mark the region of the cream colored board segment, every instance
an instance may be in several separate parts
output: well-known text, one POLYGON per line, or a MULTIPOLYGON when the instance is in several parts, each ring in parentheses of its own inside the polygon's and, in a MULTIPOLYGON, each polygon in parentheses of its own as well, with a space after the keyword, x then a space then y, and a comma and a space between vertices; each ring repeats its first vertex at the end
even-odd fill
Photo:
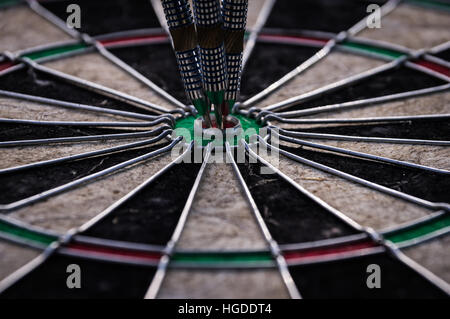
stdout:
POLYGON ((49 145, 35 146, 27 146, 6 148, 0 149, 0 169, 28 164, 43 161, 80 154, 93 151, 101 150, 122 145, 133 143, 150 139, 151 137, 146 138, 129 139, 114 141, 104 141, 75 143, 65 143, 49 145))
POLYGON ((417 245, 402 250, 408 256, 444 280, 448 283, 450 283, 450 269, 449 265, 450 257, 450 235, 446 234, 448 235, 417 245))
POLYGON ((271 1, 269 0, 249 0, 248 3, 247 25, 247 29, 252 29, 255 25, 256 23, 261 10, 263 7, 266 1, 271 1))
POLYGON ((450 114, 450 93, 446 92, 445 93, 439 92, 440 93, 431 94, 426 96, 410 98, 379 104, 367 105, 339 111, 333 111, 316 114, 311 116, 301 117, 305 119, 312 118, 353 118, 376 117, 405 116, 421 115, 440 114, 450 114))
POLYGON ((32 120, 41 121, 79 121, 102 122, 133 121, 141 121, 138 119, 117 116, 103 113, 72 109, 59 106, 54 106, 42 103, 38 103, 12 98, 0 97, 0 118, 32 120))
POLYGON ((401 4, 396 9, 386 16, 381 19, 381 28, 366 29, 357 36, 380 41, 388 42, 414 49, 431 48, 449 40, 450 36, 450 12, 443 10, 435 10, 423 7, 405 4, 401 4))
POLYGON ((272 298, 285 299, 289 297, 278 270, 257 270, 253 269, 247 270, 185 270, 171 269, 167 273, 157 298, 166 299, 213 299, 217 298, 236 299, 267 299, 272 298))
POLYGON ((24 5, 20 5, 0 10, 0 52, 7 51, 11 51, 12 52, 37 46, 57 42, 71 40, 71 37, 24 5))
POLYGON ((347 53, 333 52, 332 53, 308 69, 303 73, 299 75, 286 85, 264 100, 255 105, 262 108, 285 100, 321 87, 346 78, 353 75, 369 70, 385 63, 384 61, 347 53))
POLYGON ((390 196, 381 193, 316 169, 286 158, 280 154, 279 163, 277 164, 276 158, 272 156, 263 156, 275 165, 279 165, 279 169, 307 190, 333 207, 346 215, 361 225, 371 227, 377 230, 395 226, 399 224, 409 222, 414 220, 431 214, 432 211, 390 196))
POLYGON ((267 246, 247 201, 242 192, 238 181, 230 164, 222 163, 210 163, 206 168, 202 181, 197 192, 186 224, 176 249, 199 250, 240 250, 263 249, 267 246))
POLYGON ((400 144, 380 143, 349 142, 345 141, 318 140, 304 139, 306 141, 324 145, 332 146, 355 151, 384 157, 413 163, 436 168, 450 170, 450 148, 443 146, 415 145, 400 144))
POLYGON ((98 53, 87 53, 71 57, 45 63, 45 66, 86 80, 120 91, 133 96, 170 109, 174 109, 175 107, 157 94, 148 87, 108 60, 98 53))
POLYGON ((170 154, 165 154, 123 170, 72 190, 19 210, 12 212, 10 216, 32 225, 60 232, 65 232, 74 227, 80 226, 97 215, 145 181, 171 161, 170 154))
POLYGON ((2 240, 0 240, 0 281, 2 280, 27 263, 36 257, 41 253, 40 251, 22 246, 17 244, 2 240))

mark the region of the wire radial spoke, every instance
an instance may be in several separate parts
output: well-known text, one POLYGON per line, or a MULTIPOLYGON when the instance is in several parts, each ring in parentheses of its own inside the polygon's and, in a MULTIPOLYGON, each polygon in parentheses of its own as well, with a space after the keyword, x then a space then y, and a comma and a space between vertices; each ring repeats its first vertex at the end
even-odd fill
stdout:
MULTIPOLYGON (((14 201, 15 197, 12 202, 0 205, 0 212, 8 212, 31 204, 61 193, 85 183, 105 176, 121 169, 146 160, 171 150, 176 144, 180 142, 181 138, 178 138, 168 145, 142 155, 119 163, 102 170, 98 170, 103 161, 93 168, 97 170, 97 172, 91 174, 88 172, 84 177, 72 179, 72 181, 31 196, 14 201)), ((17 196, 17 194, 11 193, 11 189, 3 195, 13 196, 17 196)), ((13 177, 16 174, 12 173, 13 177)))
MULTIPOLYGON (((363 227, 347 217, 344 216, 348 221, 354 225, 356 229, 360 229, 365 233, 377 244, 386 250, 377 251, 375 250, 371 253, 368 251, 364 252, 364 250, 355 254, 351 254, 350 263, 357 262, 358 258, 366 258, 373 253, 376 255, 381 253, 384 254, 384 251, 390 252, 399 263, 399 267, 407 266, 408 271, 412 271, 417 274, 420 278, 432 286, 424 288, 429 289, 435 294, 440 295, 446 295, 450 294, 450 286, 441 279, 436 276, 407 257, 399 251, 397 247, 393 246, 391 242, 387 241, 379 234, 372 229, 363 227)), ((291 266, 289 269, 296 283, 301 289, 302 283, 306 278, 299 273, 299 269, 306 269, 304 268, 296 268, 291 266)), ((290 179, 277 169, 271 165, 250 149, 247 143, 246 146, 247 152, 264 163, 273 170, 279 174, 284 175, 286 179, 290 179)), ((283 151, 268 144, 259 136, 258 137, 259 141, 273 150, 283 154, 283 151)), ((322 262, 318 264, 314 263, 314 267, 318 268, 322 265, 327 264, 322 262)), ((342 258, 338 258, 332 261, 335 262, 342 258)), ((312 274, 307 277, 313 277, 316 275, 312 274)), ((344 260, 349 258, 344 256, 344 260)), ((301 186, 297 184, 300 190, 301 186)), ((341 213, 337 212, 339 217, 341 213)), ((326 259, 322 261, 331 261, 326 259)), ((346 266, 342 265, 343 269, 346 266)), ((337 267, 338 270, 341 267, 337 267)), ((308 291, 307 286, 306 289, 308 291)))
MULTIPOLYGON (((361 31, 367 26, 366 22, 368 17, 367 16, 346 32, 342 32, 337 35, 326 43, 324 47, 306 61, 304 62, 280 79, 272 84, 261 92, 237 106, 244 108, 248 108, 254 105, 277 90, 284 86, 296 77, 304 72, 327 56, 335 48, 337 44, 345 40, 350 35, 352 36, 361 31)), ((381 15, 383 16, 389 13, 396 7, 399 2, 398 0, 391 0, 381 8, 381 15)), ((372 14, 368 16, 374 15, 372 14)))
POLYGON ((87 158, 121 151, 129 149, 135 148, 152 144, 168 136, 172 132, 168 130, 164 130, 164 128, 159 128, 154 131, 144 132, 149 135, 155 135, 160 133, 160 135, 152 139, 148 139, 143 141, 135 142, 108 148, 89 152, 62 157, 54 159, 32 163, 24 165, 0 169, 0 176, 3 174, 8 174, 16 172, 33 168, 43 167, 56 164, 87 158))
MULTIPOLYGON (((450 287, 438 278, 402 254, 397 248, 408 247, 448 233, 450 228, 444 225, 447 221, 450 208, 449 203, 439 203, 412 196, 400 191, 348 173, 344 171, 286 150, 269 145, 259 135, 260 146, 264 144, 286 157, 373 189, 434 210, 443 209, 426 218, 379 233, 358 224, 307 191, 265 160, 244 141, 245 154, 269 167, 284 181, 292 185, 301 193, 359 233, 334 239, 304 243, 280 244, 277 238, 273 239, 270 228, 270 212, 257 206, 259 201, 252 195, 254 186, 247 183, 231 152, 230 144, 226 144, 227 152, 265 238, 291 296, 300 299, 299 289, 303 292, 300 278, 294 268, 317 264, 325 276, 330 268, 320 268, 329 262, 356 260, 377 261, 380 256, 387 256, 414 271, 450 296, 450 287), (317 245, 325 251, 331 246, 340 249, 339 239, 344 247, 356 246, 351 251, 323 257, 319 248, 311 260, 303 259, 308 253, 309 245, 317 245), (408 240, 395 242, 422 227, 430 230, 432 225, 434 230, 408 240)), ((119 275, 116 281, 125 280, 135 272, 142 280, 134 281, 123 292, 145 284, 148 289, 146 298, 157 297, 168 267, 198 267, 198 265, 179 262, 177 257, 190 259, 192 252, 177 252, 175 247, 184 226, 204 170, 211 152, 211 143, 201 167, 198 172, 172 236, 165 246, 134 242, 119 238, 110 239, 93 237, 91 231, 103 223, 111 222, 112 215, 132 201, 144 201, 140 193, 150 184, 156 184, 174 168, 175 160, 122 199, 78 229, 65 235, 53 234, 8 220, 8 216, 0 216, 0 220, 11 223, 12 227, 22 228, 42 237, 42 241, 50 245, 43 254, 0 283, 0 294, 36 271, 55 257, 68 257, 64 261, 106 262, 110 265, 124 266, 123 277, 119 275), (132 265, 146 267, 142 273, 132 265), (131 252, 137 255, 126 255, 131 252)), ((264 90, 241 104, 236 104, 234 110, 251 117, 257 112, 257 120, 270 125, 272 120, 288 124, 345 124, 390 123, 450 119, 450 114, 361 118, 329 119, 325 118, 303 119, 299 117, 310 115, 355 108, 450 90, 450 78, 420 64, 422 60, 448 67, 448 63, 427 53, 410 62, 404 60, 413 56, 411 51, 405 52, 405 57, 394 61, 395 67, 404 62, 406 66, 447 82, 435 87, 334 104, 321 104, 307 109, 281 112, 295 105, 280 104, 270 105, 261 110, 253 107, 248 111, 238 109, 253 106, 322 60, 352 36, 367 27, 367 16, 351 28, 333 36, 319 52, 264 90)), ((113 147, 0 170, 0 179, 4 175, 97 157, 107 156, 137 148, 141 149, 165 137, 172 142, 153 152, 131 159, 99 172, 74 181, 61 186, 70 188, 118 170, 170 150, 179 145, 181 140, 169 138, 175 119, 174 115, 161 116, 147 115, 18 94, 0 90, 0 95, 33 100, 64 107, 145 120, 145 122, 98 122, 40 121, 11 119, 0 119, 0 124, 35 125, 54 127, 68 127, 72 126, 106 128, 123 128, 124 134, 109 134, 43 139, 10 141, 0 146, 45 145, 49 143, 72 142, 105 139, 112 135, 116 138, 142 138, 162 133, 156 138, 113 147), (154 125, 168 123, 152 131, 124 132, 128 128, 146 128, 152 120, 160 121, 154 125)), ((124 93, 60 72, 47 69, 39 64, 45 60, 31 60, 17 55, 16 65, 2 72, 0 67, 0 76, 24 65, 36 70, 141 109, 152 110, 158 113, 178 113, 185 116, 191 109, 162 89, 121 56, 100 40, 103 36, 93 37, 68 28, 62 19, 34 0, 26 0, 31 9, 89 47, 86 51, 93 49, 114 64, 179 108, 173 111, 124 93)), ((295 138, 337 140, 420 145, 449 146, 450 141, 418 138, 359 136, 348 134, 331 134, 315 132, 281 130, 281 135, 271 134, 283 141, 329 152, 338 153, 375 162, 437 174, 448 175, 450 171, 302 140, 295 138)), ((271 11, 276 0, 266 0, 264 8, 268 11, 261 12, 255 29, 251 32, 244 55, 244 66, 249 59, 261 30, 271 11)), ((26 199, 0 206, 0 212, 15 209, 14 205, 27 200, 37 201, 36 196, 48 197, 63 191, 57 187, 26 199)), ((299 103, 305 102, 338 89, 325 87, 323 92, 311 92, 293 98, 300 98, 299 103)), ((382 17, 393 10, 401 0, 388 0, 382 7, 382 17)), ((319 279, 313 273, 309 279, 306 275, 305 281, 313 282, 319 279)), ((366 77, 355 80, 345 83, 342 87, 362 81, 366 77)), ((193 144, 178 158, 182 158, 190 152, 193 144)), ((125 217, 134 218, 130 208, 125 217)), ((408 288, 415 286, 402 278, 408 288)), ((0 237, 4 235, 0 221, 0 237)), ((129 35, 127 30, 116 34, 129 35)), ((116 48, 127 46, 119 43, 116 48)), ((18 208, 29 204, 21 203, 18 208)), ((45 244, 35 247, 42 249, 45 244)), ((37 285, 46 289, 44 284, 37 285)), ((115 219, 123 217, 118 214, 115 219)), ((135 223, 142 222, 136 218, 135 223)))
POLYGON ((328 126, 324 125, 309 127, 299 127, 295 126, 291 128, 284 129, 284 131, 289 132, 314 133, 323 134, 330 134, 367 137, 392 138, 408 139, 437 140, 450 141, 450 127, 449 122, 446 116, 441 116, 437 115, 429 117, 419 117, 417 120, 413 117, 406 121, 369 123, 362 123, 363 125, 345 125, 336 125, 328 126))
POLYGON ((242 70, 244 70, 255 47, 258 36, 267 20, 276 1, 277 0, 265 0, 264 4, 259 14, 255 25, 253 26, 249 36, 246 42, 244 52, 243 50, 243 55, 242 70))
MULTIPOLYGON (((28 139, 8 141, 4 141, 0 142, 0 148, 9 147, 27 146, 40 145, 46 145, 58 143, 73 143, 91 141, 101 141, 123 139, 139 138, 152 136, 165 130, 171 130, 171 126, 164 125, 154 130, 141 132, 127 133, 113 133, 98 135, 77 136, 61 137, 56 138, 34 139, 28 139)), ((159 124, 166 121, 157 121, 159 124)))
POLYGON ((264 107, 263 109, 269 111, 278 111, 294 106, 299 103, 307 101, 325 94, 330 93, 337 90, 359 82, 386 71, 392 70, 403 62, 403 59, 398 59, 393 61, 363 72, 346 78, 339 81, 335 82, 314 90, 288 99, 275 104, 264 107))
POLYGON ((260 137, 258 137, 259 141, 264 145, 277 152, 293 160, 337 176, 375 190, 401 199, 418 205, 433 210, 441 210, 450 211, 450 205, 447 203, 439 203, 433 202, 407 194, 403 192, 381 185, 331 167, 305 158, 276 147, 267 143, 260 137))
MULTIPOLYGON (((143 276, 149 279, 144 288, 148 286, 156 273, 155 267, 162 256, 158 248, 146 245, 134 246, 132 253, 123 251, 124 245, 106 246, 102 240, 93 241, 81 235, 103 221, 118 208, 143 191, 171 169, 191 151, 192 143, 183 153, 173 161, 125 196, 107 209, 74 231, 69 232, 60 242, 54 242, 39 256, 12 274, 0 283, 0 292, 3 296, 18 293, 22 295, 30 290, 26 288, 28 278, 41 279, 42 265, 46 265, 50 269, 56 260, 62 259, 78 263, 90 262, 93 267, 93 271, 98 271, 100 266, 104 271, 106 261, 107 268, 120 268, 114 264, 122 264, 127 270, 128 275, 123 280, 130 279, 130 269, 133 268, 132 264, 138 265, 144 272, 139 275, 141 283, 134 283, 138 285, 142 285, 143 276)), ((61 291, 55 288, 57 294, 46 285, 38 285, 42 289, 41 296, 61 297, 61 291)), ((109 281, 117 281, 117 269, 108 280, 109 281)), ((116 291, 112 292, 126 295, 129 291, 116 291)), ((140 295, 132 295, 136 297, 142 297, 145 292, 143 289, 140 295)), ((95 289, 95 279, 91 283, 95 289)), ((131 294, 136 294, 133 287, 131 294)), ((136 274, 132 274, 134 279, 136 274)), ((64 293, 68 292, 66 288, 64 293)))
POLYGON ((295 118, 287 118, 280 116, 276 113, 272 113, 264 116, 262 121, 265 125, 268 121, 273 121, 288 124, 353 124, 376 123, 397 122, 420 121, 447 119, 450 119, 450 114, 441 114, 419 115, 403 116, 381 117, 352 118, 313 118, 309 119, 295 118))
POLYGON ((450 83, 438 86, 406 92, 394 94, 372 98, 352 101, 336 104, 313 107, 301 110, 292 111, 288 111, 276 113, 285 118, 298 117, 312 115, 329 112, 337 112, 348 109, 361 107, 372 106, 376 106, 380 104, 410 98, 417 97, 449 91, 450 87, 450 83))
POLYGON ((302 298, 297 288, 294 283, 292 278, 288 270, 286 262, 284 258, 280 253, 279 245, 273 239, 268 228, 264 221, 258 208, 250 192, 248 187, 243 178, 235 161, 231 152, 231 149, 228 143, 226 143, 226 149, 228 160, 231 161, 235 173, 239 180, 247 198, 260 228, 274 258, 280 271, 281 276, 286 287, 292 299, 297 299, 302 298))
POLYGON ((113 97, 121 101, 127 102, 131 105, 137 105, 142 107, 146 107, 157 112, 168 113, 171 111, 166 108, 149 102, 124 93, 104 86, 93 82, 89 81, 52 69, 46 67, 36 63, 33 61, 25 58, 25 62, 29 64, 33 68, 40 71, 61 79, 68 82, 91 90, 106 96, 113 97))
MULTIPOLYGON (((43 97, 24 94, 13 92, 8 91, 0 90, 0 96, 2 96, 16 99, 40 103, 62 108, 73 109, 78 111, 80 110, 109 115, 117 115, 122 117, 129 118, 144 120, 153 120, 160 117, 160 115, 148 115, 137 113, 122 111, 99 107, 95 106, 69 102, 53 99, 43 97)), ((172 115, 166 113, 166 117, 172 118, 172 115)))
POLYGON ((120 59, 105 48, 101 43, 97 41, 95 45, 99 53, 107 59, 122 69, 135 78, 154 91, 166 100, 174 105, 183 109, 187 109, 186 105, 165 91, 149 79, 137 71, 129 65, 120 59))
POLYGON ((303 132, 289 131, 282 129, 279 130, 283 135, 287 136, 304 138, 315 139, 340 140, 344 141, 363 142, 388 143, 402 144, 421 145, 446 146, 450 146, 450 141, 435 140, 415 139, 390 138, 358 136, 344 135, 333 134, 313 133, 303 132))
POLYGON ((170 240, 165 247, 164 254, 160 260, 156 274, 145 296, 146 299, 156 299, 166 273, 172 255, 173 255, 176 245, 180 238, 186 223, 192 204, 201 181, 206 167, 208 164, 212 149, 213 144, 209 143, 206 149, 206 152, 204 156, 203 162, 199 170, 184 207, 176 227, 170 240))
MULTIPOLYGON (((35 1, 31 0, 26 0, 34 11, 48 20, 60 28, 74 38, 81 39, 89 44, 93 44, 99 53, 111 62, 147 86, 168 101, 173 104, 183 109, 187 108, 184 104, 176 99, 157 85, 111 53, 98 41, 86 34, 82 34, 75 30, 68 28, 65 22, 35 1)), ((140 104, 150 107, 160 112, 166 112, 170 111, 160 106, 144 101, 140 101, 140 104)), ((137 99, 120 92, 118 95, 123 98, 137 100, 137 99)), ((85 85, 88 83, 81 80, 80 84, 85 85)))
POLYGON ((423 170, 444 175, 450 175, 450 171, 426 166, 408 162, 402 161, 380 156, 350 150, 321 144, 309 142, 297 139, 287 137, 279 134, 275 131, 271 129, 271 133, 281 140, 287 142, 310 147, 334 152, 342 154, 349 155, 361 158, 383 162, 400 166, 417 169, 423 170))
POLYGON ((156 121, 127 122, 119 122, 121 121, 113 122, 80 121, 48 121, 34 120, 20 119, 0 118, 0 124, 21 124, 30 125, 53 126, 71 126, 82 127, 80 126, 89 127, 112 127, 116 128, 120 127, 131 128, 144 128, 154 126, 161 123, 165 122, 170 125, 174 123, 174 119, 169 115, 161 115, 156 118, 156 121))

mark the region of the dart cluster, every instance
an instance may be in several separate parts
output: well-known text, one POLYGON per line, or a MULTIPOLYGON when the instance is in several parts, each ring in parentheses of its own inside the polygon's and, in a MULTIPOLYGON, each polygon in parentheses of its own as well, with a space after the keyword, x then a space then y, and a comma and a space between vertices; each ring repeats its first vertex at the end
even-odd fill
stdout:
POLYGON ((226 128, 226 119, 239 94, 244 36, 247 18, 248 0, 193 0, 194 18, 188 0, 161 0, 171 36, 182 80, 187 94, 192 103, 203 118, 207 127, 217 126, 222 129, 226 128), (211 121, 211 109, 214 109, 216 124, 211 121))

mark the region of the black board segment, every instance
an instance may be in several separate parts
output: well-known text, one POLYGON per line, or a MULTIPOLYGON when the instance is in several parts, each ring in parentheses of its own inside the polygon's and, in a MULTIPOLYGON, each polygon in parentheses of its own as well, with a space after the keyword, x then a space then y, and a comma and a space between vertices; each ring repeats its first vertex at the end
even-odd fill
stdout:
POLYGON ((112 53, 167 92, 180 101, 186 104, 189 104, 184 90, 183 84, 180 77, 177 62, 172 48, 169 43, 162 43, 164 44, 143 45, 109 49, 112 53))
POLYGON ((447 61, 450 61, 450 48, 449 48, 445 50, 443 50, 435 54, 433 54, 437 57, 447 61))
POLYGON ((9 141, 42 139, 68 137, 76 137, 98 135, 103 135, 127 133, 132 133, 137 131, 124 129, 96 128, 81 126, 69 126, 47 125, 35 125, 16 123, 0 123, 0 142, 9 141))
POLYGON ((0 295, 0 299, 84 299, 93 298, 97 299, 110 298, 127 298, 138 298, 143 299, 156 271, 156 267, 148 267, 136 265, 112 263, 54 254, 47 259, 44 263, 40 265, 0 295), (79 265, 81 272, 81 288, 75 288, 69 289, 66 282, 68 277, 71 273, 67 273, 67 267, 72 264, 79 265))
POLYGON ((285 28, 307 30, 314 30, 338 33, 342 31, 346 31, 368 15, 367 10, 368 5, 373 4, 382 5, 388 1, 368 0, 303 0, 299 1, 287 0, 277 0, 265 26, 269 28, 285 28))
POLYGON ((319 106, 323 106, 372 98, 423 89, 442 85, 448 83, 443 80, 427 74, 426 73, 402 66, 397 68, 392 69, 376 74, 354 84, 349 85, 313 98, 304 102, 299 103, 283 110, 284 111, 290 111, 306 109, 319 106))
POLYGON ((130 150, 126 150, 110 154, 103 155, 44 167, 26 169, 21 171, 8 173, 0 175, 0 204, 6 204, 21 200, 42 192, 62 185, 108 168, 134 158, 154 151, 169 144, 165 143, 152 146, 130 150))
POLYGON ((90 90, 73 85, 43 72, 30 68, 23 68, 0 77, 0 89, 13 92, 42 97, 68 102, 88 105, 110 109, 152 115, 158 115, 155 112, 128 104, 124 102, 110 98, 90 90))
POLYGON ((154 181, 114 210, 109 215, 81 234, 83 235, 114 240, 159 245, 165 245, 170 239, 175 229, 201 166, 201 164, 187 163, 181 163, 173 166, 154 181))
POLYGON ((450 202, 450 198, 448 190, 450 189, 450 179, 448 175, 439 174, 417 169, 401 167, 379 162, 340 155, 324 152, 307 150, 300 147, 297 148, 280 145, 280 148, 291 153, 299 156, 339 170, 364 179, 413 196, 434 202, 450 202))
MULTIPOLYGON (((384 123, 360 125, 351 125, 331 126, 300 129, 295 130, 300 132, 319 133, 356 136, 391 138, 413 139, 436 140, 450 140, 450 123, 449 119, 431 119, 429 120, 412 121, 393 123, 384 123)), ((292 129, 287 131, 293 131, 292 129)))
POLYGON ((247 156, 246 163, 237 163, 240 172, 249 189, 266 224, 273 238, 280 244, 287 244, 321 240, 355 234, 358 232, 352 228, 330 212, 302 193, 289 183, 276 174, 261 174, 261 168, 265 166, 261 162, 255 163, 250 163, 247 156))
POLYGON ((245 100, 260 92, 308 59, 316 53, 320 48, 313 47, 262 43, 257 43, 245 69, 242 76, 241 95, 241 99, 245 100))
POLYGON ((398 260, 386 253, 378 254, 342 260, 289 267, 289 270, 293 279, 303 298, 307 299, 330 298, 355 298, 359 299, 390 298, 449 298, 444 292, 425 279, 419 274, 398 260), (374 264, 379 265, 381 272, 381 287, 369 289, 367 285, 367 278, 371 273, 367 273, 367 267, 374 264))
POLYGON ((80 6, 81 12, 81 27, 78 31, 94 36, 108 33, 138 29, 149 28, 157 28, 161 27, 154 11, 151 5, 150 1, 144 0, 65 0, 61 1, 42 1, 41 5, 66 22, 70 14, 66 12, 69 4, 76 4, 80 6))

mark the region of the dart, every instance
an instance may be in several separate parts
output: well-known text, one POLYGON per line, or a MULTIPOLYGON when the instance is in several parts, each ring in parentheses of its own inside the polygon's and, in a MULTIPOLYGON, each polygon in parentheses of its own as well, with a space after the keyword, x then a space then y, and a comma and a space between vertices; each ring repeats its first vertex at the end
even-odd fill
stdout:
POLYGON ((187 0, 162 0, 162 4, 167 22, 169 28, 178 65, 181 76, 185 89, 187 95, 199 113, 204 119, 207 126, 212 126, 209 114, 209 109, 204 98, 202 82, 202 76, 199 61, 197 40, 197 36, 191 12, 190 5, 187 0))
MULTIPOLYGON (((214 107, 216 121, 219 128, 223 129, 223 117, 221 107, 224 100, 227 79, 225 57, 224 42, 224 38, 222 26, 222 18, 220 0, 193 0, 194 7, 195 21, 197 31, 203 82, 205 92, 208 99, 214 107)), ((208 105, 208 110, 211 108, 208 105)))
POLYGON ((228 79, 228 84, 225 96, 225 101, 223 102, 221 107, 223 116, 227 116, 234 105, 238 97, 240 89, 242 62, 242 56, 244 40, 244 36, 247 20, 248 0, 223 0, 222 10, 224 34, 225 53, 228 79))

